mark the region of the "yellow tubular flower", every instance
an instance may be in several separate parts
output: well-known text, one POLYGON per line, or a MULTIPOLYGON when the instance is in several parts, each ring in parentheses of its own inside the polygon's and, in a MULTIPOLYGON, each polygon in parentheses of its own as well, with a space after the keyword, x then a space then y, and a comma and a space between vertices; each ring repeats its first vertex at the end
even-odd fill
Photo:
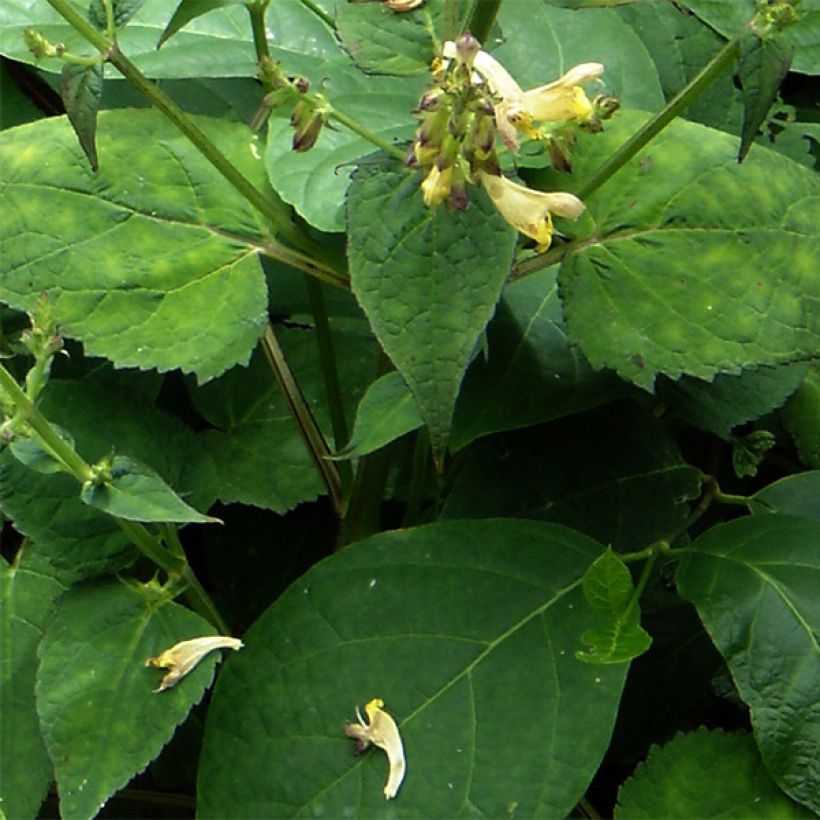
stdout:
POLYGON ((447 199, 450 193, 453 168, 451 166, 441 170, 434 164, 421 185, 425 205, 429 207, 435 206, 447 199))
POLYGON ((560 192, 544 192, 533 190, 513 182, 502 176, 491 175, 480 171, 478 177, 494 205, 505 220, 523 234, 535 240, 537 244, 536 251, 540 253, 546 251, 551 244, 553 229, 551 214, 556 214, 563 217, 575 219, 583 213, 585 206, 579 199, 570 193, 560 192))
POLYGON ((356 712, 358 723, 346 723, 345 734, 356 740, 358 751, 364 751, 370 743, 380 748, 386 752, 389 764, 389 775, 383 791, 386 799, 391 799, 395 797, 405 776, 406 768, 403 746, 398 727, 393 718, 383 710, 384 702, 376 697, 365 705, 365 710, 369 723, 365 722, 357 707, 356 712))
POLYGON ((210 652, 222 648, 238 650, 243 647, 242 641, 235 638, 223 636, 208 636, 180 642, 155 657, 149 658, 145 661, 145 665, 169 670, 162 679, 158 688, 153 692, 161 692, 174 686, 186 675, 210 652))
POLYGON ((573 119, 586 120, 592 112, 592 104, 580 85, 599 78, 605 69, 601 63, 585 63, 574 67, 556 81, 524 92, 519 99, 511 104, 510 116, 514 117, 522 112, 537 121, 557 121, 573 119))

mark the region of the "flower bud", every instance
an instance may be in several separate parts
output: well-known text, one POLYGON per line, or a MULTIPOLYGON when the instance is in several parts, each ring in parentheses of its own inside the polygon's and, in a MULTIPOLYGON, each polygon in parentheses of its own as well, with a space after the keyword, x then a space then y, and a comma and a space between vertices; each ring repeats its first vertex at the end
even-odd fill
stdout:
POLYGON ((474 60, 481 48, 479 41, 469 33, 466 33, 456 40, 456 53, 459 61, 471 68, 474 60))
POLYGON ((294 108, 291 115, 291 123, 295 130, 292 145, 294 151, 303 152, 311 149, 315 144, 321 131, 323 123, 323 116, 311 103, 302 99, 294 108))
POLYGON ((58 56, 58 48, 51 44, 49 40, 39 31, 33 28, 26 28, 23 32, 23 36, 27 47, 37 60, 47 57, 51 57, 58 56))

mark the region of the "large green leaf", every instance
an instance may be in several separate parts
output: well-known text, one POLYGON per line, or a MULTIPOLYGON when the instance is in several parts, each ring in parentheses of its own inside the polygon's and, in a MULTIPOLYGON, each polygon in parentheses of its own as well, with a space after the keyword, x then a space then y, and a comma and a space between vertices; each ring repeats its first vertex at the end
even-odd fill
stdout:
POLYGON ((779 512, 813 518, 820 520, 820 469, 786 476, 760 490, 750 498, 749 507, 751 512, 768 514, 779 512))
MULTIPOLYGON (((800 166, 773 152, 757 148, 741 167, 736 164, 736 139, 703 126, 678 120, 672 124, 588 200, 588 223, 579 225, 580 241, 565 258, 559 279, 569 331, 594 367, 608 366, 642 387, 651 388, 658 372, 676 378, 685 373, 709 380, 716 374, 810 358, 820 352, 820 314, 815 308, 820 295, 820 280, 815 273, 819 197, 817 181, 800 166)), ((582 180, 636 129, 642 118, 625 114, 602 135, 586 139, 576 158, 573 179, 582 180)))
MULTIPOLYGON (((196 407, 216 429, 203 432, 199 438, 216 463, 220 476, 217 496, 224 502, 242 502, 282 512, 324 493, 324 487, 283 395, 265 358, 257 352, 248 368, 235 368, 219 379, 191 392, 196 407)), ((345 407, 349 418, 374 369, 375 347, 365 321, 359 319, 332 321, 333 339, 345 407)), ((277 335, 288 361, 322 429, 329 435, 331 427, 325 394, 318 346, 314 333, 307 329, 277 329, 277 335)))
MULTIPOLYGON (((338 123, 323 128, 315 146, 307 152, 292 151, 293 129, 290 122, 290 111, 276 112, 268 122, 268 139, 265 162, 271 183, 283 199, 290 204, 310 223, 323 231, 340 232, 345 229, 345 195, 356 160, 375 151, 374 145, 338 123)), ((340 60, 328 65, 322 63, 322 88, 334 106, 389 142, 411 139, 417 123, 411 113, 425 87, 423 80, 370 76, 360 71, 347 60, 340 60)))
POLYGON ((572 656, 579 637, 597 618, 584 602, 580 587, 584 571, 602 547, 572 530, 532 521, 446 522, 379 535, 349 547, 316 566, 279 598, 246 635, 246 646, 222 675, 209 710, 199 776, 200 817, 297 816, 437 817, 480 816, 564 817, 583 793, 607 745, 627 666, 590 668, 572 656), (400 726, 407 758, 407 776, 394 803, 386 803, 382 793, 387 763, 379 750, 356 758, 342 729, 353 708, 379 696, 400 726))
POLYGON ((172 690, 154 694, 161 676, 156 669, 145 669, 145 661, 182 640, 213 634, 213 627, 199 616, 165 598, 158 589, 115 581, 99 583, 93 582, 74 588, 60 599, 57 614, 47 628, 40 653, 41 661, 37 677, 37 708, 45 740, 56 774, 62 817, 87 818, 95 816, 107 799, 155 758, 212 680, 218 655, 210 654, 172 690))
POLYGON ((368 317, 375 334, 413 392, 421 414, 429 428, 434 454, 440 455, 447 442, 459 387, 479 336, 492 315, 512 260, 515 234, 495 210, 484 191, 473 191, 471 207, 465 212, 425 207, 419 187, 421 174, 409 174, 402 168, 363 165, 357 171, 348 198, 349 238, 348 248, 352 289, 368 317))
POLYGON ((443 510, 447 518, 510 516, 547 520, 572 526, 618 549, 633 550, 664 535, 688 514, 688 501, 699 495, 700 471, 686 463, 669 431, 652 415, 628 402, 610 405, 538 428, 492 437, 477 443, 464 455, 443 510))
MULTIPOLYGON (((783 31, 783 38, 795 48, 795 57, 792 70, 808 74, 817 74, 820 63, 820 8, 815 0, 803 0, 797 7, 799 21, 783 31)), ((746 23, 753 18, 756 8, 756 0, 682 0, 681 4, 693 12, 700 18, 726 37, 732 37, 740 33, 746 23)))
POLYGON ((687 422, 724 438, 729 438, 733 428, 745 422, 759 418, 784 404, 800 385, 809 368, 808 363, 795 363, 772 368, 765 367, 743 372, 738 375, 720 374, 710 383, 689 377, 683 377, 676 381, 663 380, 659 382, 658 393, 668 409, 687 422))
POLYGON ((11 566, 0 556, 0 750, 0 811, 10 818, 27 818, 36 816, 52 777, 51 766, 41 735, 35 706, 34 689, 37 666, 37 649, 45 626, 52 613, 53 600, 64 590, 54 572, 31 545, 27 545, 16 557, 11 566))
POLYGON ((751 735, 701 729, 689 734, 680 734, 662 747, 653 746, 648 757, 619 791, 615 820, 665 818, 786 818, 811 816, 807 810, 784 795, 765 770, 751 735))
MULTIPOLYGON (((173 13, 175 4, 166 0, 146 0, 145 4, 117 37, 121 49, 147 76, 159 78, 256 76, 257 64, 248 14, 240 4, 216 10, 193 20, 158 51, 157 44, 173 13)), ((281 61, 288 71, 299 71, 305 57, 324 59, 340 53, 340 49, 329 26, 299 0, 276 0, 267 7, 266 22, 273 58, 281 61)), ((0 53, 20 61, 34 63, 34 59, 25 46, 22 31, 33 25, 55 43, 62 42, 74 53, 90 53, 90 48, 79 34, 44 0, 5 0, 0 6, 0 53)), ((40 61, 45 70, 59 72, 62 64, 57 58, 40 61)), ((79 3, 83 15, 89 3, 79 3)), ((317 6, 333 6, 325 0, 317 6)))
MULTIPOLYGON (((89 353, 104 355, 119 365, 163 370, 178 367, 205 380, 248 358, 265 320, 265 284, 256 254, 265 232, 258 216, 182 135, 160 115, 149 111, 119 111, 100 114, 97 141, 101 169, 92 175, 65 120, 54 118, 3 132, 0 136, 0 164, 4 169, 4 184, 0 192, 0 252, 5 266, 0 275, 0 298, 19 309, 28 308, 45 290, 49 294, 55 317, 64 335, 82 340, 89 353)), ((241 124, 212 120, 197 121, 257 187, 265 188, 264 169, 249 148, 252 132, 241 124)))
POLYGON ((816 592, 820 587, 820 521, 776 514, 750 516, 710 529, 697 539, 681 560, 676 582, 682 595, 694 603, 713 641, 726 659, 741 697, 750 707, 756 741, 769 773, 788 794, 816 811, 820 811, 820 760, 815 753, 820 743, 820 598, 816 592))
MULTIPOLYGON (((723 46, 723 39, 707 26, 681 8, 665 0, 648 0, 644 2, 616 5, 615 10, 639 37, 653 59, 666 99, 671 100, 706 64, 723 46)), ((731 72, 723 72, 682 112, 686 118, 735 134, 739 132, 742 113, 742 103, 739 90, 734 87, 731 72)))
POLYGON ((502 299, 487 331, 489 355, 476 357, 469 369, 459 396, 454 419, 451 447, 458 450, 476 438, 490 433, 522 427, 578 412, 621 396, 627 386, 610 372, 593 371, 583 356, 568 340, 556 283, 557 267, 552 267, 511 284, 504 290, 502 299))
MULTIPOLYGON (((604 91, 618 97, 623 105, 650 110, 661 107, 664 100, 656 69, 644 45, 613 9, 592 9, 580 11, 554 8, 539 0, 517 0, 501 5, 498 19, 503 35, 503 43, 491 52, 512 74, 523 88, 540 86, 557 78, 576 64, 598 62, 605 64, 604 91)), ((602 91, 593 85, 588 88, 593 97, 602 91)))

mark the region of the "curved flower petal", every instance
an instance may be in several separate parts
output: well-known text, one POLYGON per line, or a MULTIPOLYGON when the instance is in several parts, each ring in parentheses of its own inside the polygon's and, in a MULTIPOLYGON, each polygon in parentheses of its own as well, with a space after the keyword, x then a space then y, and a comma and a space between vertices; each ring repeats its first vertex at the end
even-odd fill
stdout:
POLYGON ((599 63, 585 63, 574 67, 556 81, 524 92, 518 101, 511 106, 510 117, 514 118, 524 114, 537 121, 557 121, 571 119, 586 120, 592 112, 592 105, 580 85, 600 77, 605 67, 599 63))
POLYGON ((225 648, 240 650, 243 646, 242 641, 233 637, 221 636, 208 636, 180 642, 155 657, 149 658, 145 661, 145 665, 161 668, 168 670, 155 692, 161 692, 174 686, 186 675, 208 654, 216 649, 225 648))
POLYGON ((389 767, 388 779, 384 787, 385 799, 391 799, 395 797, 403 781, 406 771, 406 764, 401 736, 395 720, 383 710, 384 702, 376 697, 365 705, 365 710, 369 723, 365 723, 357 707, 356 711, 358 723, 348 723, 345 727, 345 734, 357 741, 357 751, 363 751, 371 743, 385 751, 388 757, 389 767))
POLYGON ((536 250, 540 253, 546 250, 551 243, 553 228, 551 213, 574 219, 582 214, 586 206, 574 195, 564 192, 541 192, 513 182, 505 177, 480 172, 479 177, 482 184, 496 208, 506 221, 523 234, 535 240, 537 244, 536 250))

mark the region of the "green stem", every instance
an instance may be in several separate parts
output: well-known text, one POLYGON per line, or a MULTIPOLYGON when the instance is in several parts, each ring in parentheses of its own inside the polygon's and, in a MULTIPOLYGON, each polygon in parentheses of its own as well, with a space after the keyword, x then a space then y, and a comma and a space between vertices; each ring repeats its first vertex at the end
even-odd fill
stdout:
POLYGON ((141 93, 181 131, 224 178, 255 208, 271 223, 277 233, 293 246, 315 253, 318 247, 291 219, 289 208, 275 195, 266 196, 252 184, 189 117, 158 88, 141 73, 137 68, 119 49, 116 42, 110 40, 92 26, 68 0, 48 0, 49 4, 73 27, 103 54, 137 90, 141 93))
MULTIPOLYGON (((247 7, 251 22, 254 45, 258 60, 270 56, 265 23, 265 14, 268 3, 251 3, 247 7)), ((267 87, 265 91, 271 91, 267 87)))
POLYGON ((79 455, 57 432, 23 391, 5 367, 0 364, 0 390, 4 391, 14 404, 20 419, 26 422, 36 434, 39 441, 56 458, 82 483, 91 479, 94 474, 92 468, 79 455))
POLYGON ((323 9, 313 0, 299 0, 303 5, 320 19, 327 25, 335 31, 336 27, 334 18, 323 9))
POLYGON ((270 323, 267 324, 262 340, 263 349, 282 392, 288 402, 293 416, 316 467, 328 491, 334 511, 341 516, 342 500, 339 475, 335 464, 329 460, 330 451, 322 433, 287 362, 270 323))
POLYGON ((467 29, 479 42, 484 43, 488 37, 501 5, 501 0, 476 0, 472 13, 467 26, 467 29))
POLYGON ((403 528, 419 523, 418 519, 425 493, 427 489, 430 463, 430 441, 428 432, 426 427, 422 427, 417 431, 412 460, 410 485, 408 495, 407 508, 402 523, 403 528))
MULTIPOLYGON (((349 432, 345 414, 335 352, 321 283, 306 276, 305 281, 314 322, 319 349, 320 363, 322 371, 328 409, 330 413, 335 445, 334 449, 338 451, 348 440, 349 432)), ((345 461, 337 464, 343 489, 348 488, 353 477, 352 468, 349 462, 345 461)))
POLYGON ((732 63, 739 52, 740 35, 729 41, 679 93, 659 112, 647 122, 628 140, 586 179, 575 193, 583 200, 599 188, 700 95, 724 69, 732 63))
MULTIPOLYGON (((18 412, 34 432, 38 441, 82 484, 94 477, 93 469, 58 433, 26 395, 6 369, 0 364, 0 388, 12 399, 18 412)), ((192 606, 221 630, 226 630, 225 625, 208 596, 194 576, 184 557, 177 556, 163 547, 155 537, 140 523, 111 516, 126 535, 145 556, 170 575, 182 575, 189 584, 192 606)))
POLYGON ((328 114, 330 118, 334 119, 355 133, 383 150, 395 158, 403 162, 406 158, 406 153, 388 140, 385 139, 373 131, 334 107, 328 103, 328 114))
POLYGON ((632 596, 628 605, 621 617, 621 621, 625 621, 637 605, 651 575, 652 570, 659 554, 656 550, 650 555, 643 568, 638 583, 633 591, 632 596))
POLYGON ((714 493, 714 500, 728 505, 741 506, 748 509, 749 508, 750 498, 746 496, 733 494, 724 493, 717 487, 714 493))

